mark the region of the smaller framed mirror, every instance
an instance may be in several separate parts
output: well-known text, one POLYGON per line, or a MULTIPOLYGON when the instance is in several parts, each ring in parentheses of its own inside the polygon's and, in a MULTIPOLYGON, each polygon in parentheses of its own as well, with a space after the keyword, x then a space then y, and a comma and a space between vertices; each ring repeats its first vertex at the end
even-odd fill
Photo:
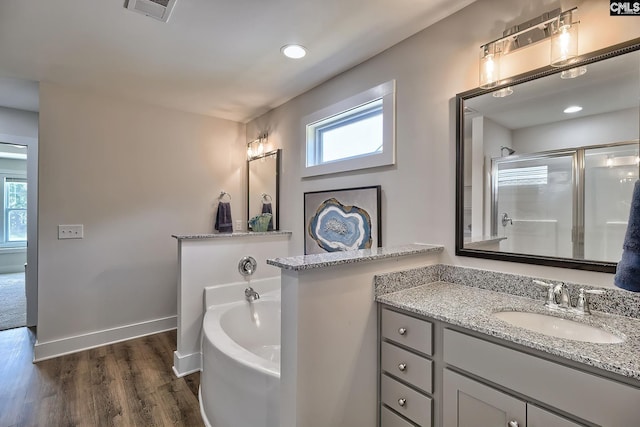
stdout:
POLYGON ((279 149, 248 160, 248 201, 247 205, 248 209, 247 216, 248 220, 264 213, 272 213, 272 218, 267 231, 272 231, 279 230, 279 179, 281 150, 279 149))

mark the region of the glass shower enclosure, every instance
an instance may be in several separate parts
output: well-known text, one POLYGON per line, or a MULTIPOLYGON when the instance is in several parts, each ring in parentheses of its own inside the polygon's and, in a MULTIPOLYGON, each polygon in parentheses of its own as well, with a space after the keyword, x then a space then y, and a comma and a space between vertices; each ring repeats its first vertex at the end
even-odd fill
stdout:
POLYGON ((492 235, 504 237, 500 244, 500 250, 515 253, 618 262, 622 253, 622 246, 627 225, 634 183, 638 178, 638 141, 510 156, 492 159, 491 182, 491 201, 492 235))

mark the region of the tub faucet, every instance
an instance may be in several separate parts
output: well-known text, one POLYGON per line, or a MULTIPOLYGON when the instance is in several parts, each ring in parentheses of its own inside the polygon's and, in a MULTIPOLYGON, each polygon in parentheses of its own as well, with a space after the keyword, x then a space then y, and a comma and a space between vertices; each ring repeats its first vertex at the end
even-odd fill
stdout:
POLYGON ((245 294, 245 298, 248 302, 252 302, 260 298, 260 295, 251 287, 247 287, 244 292, 245 294))

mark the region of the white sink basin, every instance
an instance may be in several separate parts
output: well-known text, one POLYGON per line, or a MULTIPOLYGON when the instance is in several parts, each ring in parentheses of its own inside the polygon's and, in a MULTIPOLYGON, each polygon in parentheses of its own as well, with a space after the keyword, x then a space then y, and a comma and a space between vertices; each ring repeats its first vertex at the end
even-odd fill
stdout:
POLYGON ((623 339, 600 328, 569 320, 560 318, 554 316, 536 313, 513 311, 503 311, 492 314, 497 318, 506 322, 512 325, 550 336, 585 342, 598 343, 622 343, 623 339))

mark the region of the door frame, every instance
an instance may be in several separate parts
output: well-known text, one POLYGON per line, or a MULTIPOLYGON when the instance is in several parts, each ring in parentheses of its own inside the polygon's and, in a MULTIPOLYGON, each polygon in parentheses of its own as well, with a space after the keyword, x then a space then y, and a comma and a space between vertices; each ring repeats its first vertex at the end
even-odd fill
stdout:
POLYGON ((38 138, 29 137, 6 134, 0 134, 0 142, 19 145, 23 145, 27 147, 27 219, 27 267, 25 273, 25 284, 27 308, 27 326, 36 326, 38 314, 38 138))

